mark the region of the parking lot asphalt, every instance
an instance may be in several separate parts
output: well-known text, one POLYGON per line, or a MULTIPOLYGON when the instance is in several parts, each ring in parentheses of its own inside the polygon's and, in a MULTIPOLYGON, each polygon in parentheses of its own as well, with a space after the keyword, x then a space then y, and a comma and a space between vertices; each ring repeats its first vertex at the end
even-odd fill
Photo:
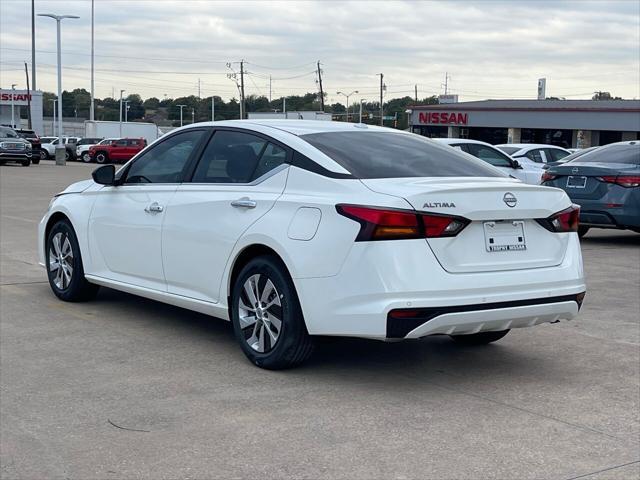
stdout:
POLYGON ((589 292, 578 320, 513 331, 497 344, 476 348, 460 347, 444 336, 391 344, 353 339, 322 339, 312 360, 296 370, 271 372, 250 365, 233 339, 230 323, 104 288, 93 303, 71 304, 58 301, 50 291, 43 269, 37 265, 36 227, 52 195, 74 181, 87 178, 94 166, 74 163, 63 167, 46 162, 27 168, 8 165, 0 168, 0 478, 7 479, 239 478, 302 478, 577 479, 640 478, 640 234, 593 229, 582 241, 589 292))

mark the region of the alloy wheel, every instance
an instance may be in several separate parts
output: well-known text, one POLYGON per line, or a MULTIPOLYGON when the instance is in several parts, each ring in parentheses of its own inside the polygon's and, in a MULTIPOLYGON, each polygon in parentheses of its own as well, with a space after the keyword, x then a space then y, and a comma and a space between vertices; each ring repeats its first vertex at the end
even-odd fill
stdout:
POLYGON ((73 274, 73 251, 69 237, 64 232, 57 232, 52 239, 49 251, 49 269, 53 275, 53 281, 57 288, 64 291, 70 284, 73 274))
POLYGON ((252 349, 260 353, 266 353, 272 350, 276 345, 282 331, 282 319, 283 315, 282 302, 283 298, 277 290, 273 282, 265 274, 254 274, 248 278, 244 284, 238 301, 239 315, 239 323, 247 343, 252 349))

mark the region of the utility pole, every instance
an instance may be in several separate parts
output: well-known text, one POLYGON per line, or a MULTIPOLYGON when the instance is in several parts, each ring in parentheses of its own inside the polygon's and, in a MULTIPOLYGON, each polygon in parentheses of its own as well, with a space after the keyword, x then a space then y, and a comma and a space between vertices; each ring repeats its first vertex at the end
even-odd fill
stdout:
POLYGON ((418 102, 418 94, 417 83, 415 86, 415 101, 417 105, 418 102))
POLYGON ((211 117, 212 121, 215 121, 215 98, 216 97, 212 96, 211 114, 211 117))
POLYGON ((380 125, 383 126, 383 112, 384 114, 383 105, 383 90, 384 86, 383 79, 384 75, 381 73, 377 75, 381 76, 380 77, 380 125))
POLYGON ((272 78, 270 74, 269 76, 269 103, 271 103, 272 99, 272 78))
POLYGON ((244 78, 244 65, 243 67, 244 62, 245 61, 241 60, 240 65, 240 71, 241 93, 241 119, 244 119, 246 107, 245 102, 244 78))
POLYGON ((192 124, 195 123, 195 108, 192 108, 192 124))
POLYGON ((444 95, 447 95, 448 93, 448 80, 450 79, 450 75, 449 77, 448 72, 445 72, 445 76, 444 91, 444 95))
POLYGON ((32 37, 32 74, 33 90, 36 91, 36 69, 35 46, 35 0, 32 0, 31 5, 31 11, 32 33, 31 31, 32 37))
POLYGON ((14 116, 14 112, 15 92, 15 88, 18 84, 12 84, 11 87, 12 92, 11 93, 11 128, 16 128, 14 116))
POLYGON ((321 109, 324 113, 324 95, 322 83, 322 75, 321 77, 322 72, 320 68, 320 63, 318 60, 317 65, 317 70, 319 85, 320 93, 320 97, 321 109))
POLYGON ((29 77, 27 63, 26 61, 25 64, 26 85, 27 87, 28 119, 28 128, 32 130, 31 102, 31 93, 29 83, 29 77))

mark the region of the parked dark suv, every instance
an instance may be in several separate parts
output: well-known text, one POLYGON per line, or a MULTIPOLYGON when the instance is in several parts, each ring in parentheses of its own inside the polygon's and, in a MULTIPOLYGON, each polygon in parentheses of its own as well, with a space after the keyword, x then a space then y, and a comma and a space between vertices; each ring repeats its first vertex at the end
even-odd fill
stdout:
POLYGON ((28 141, 29 141, 32 147, 32 154, 31 163, 35 164, 39 164, 41 159, 46 158, 46 152, 44 152, 44 157, 43 157, 42 153, 41 142, 40 137, 33 130, 25 129, 21 129, 19 130, 15 130, 18 135, 28 141))
POLYGON ((3 165, 9 162, 14 162, 22 164, 24 166, 28 166, 31 164, 32 154, 32 148, 30 142, 20 137, 12 128, 8 127, 0 126, 0 165, 3 165))

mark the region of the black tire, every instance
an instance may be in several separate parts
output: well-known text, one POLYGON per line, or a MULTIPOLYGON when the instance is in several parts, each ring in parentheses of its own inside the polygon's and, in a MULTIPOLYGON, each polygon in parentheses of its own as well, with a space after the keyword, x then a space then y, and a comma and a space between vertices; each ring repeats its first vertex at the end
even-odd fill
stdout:
POLYGON ((42 149, 41 149, 39 153, 39 156, 40 160, 44 160, 48 159, 48 154, 46 150, 42 149))
POLYGON ((109 160, 108 154, 106 152, 102 151, 96 153, 95 158, 96 162, 102 164, 107 163, 109 160))
POLYGON ((27 167, 29 167, 31 163, 31 160, 29 159, 25 160, 23 160, 20 162, 22 166, 27 167))
POLYGON ((294 367, 308 359, 313 350, 313 341, 307 330, 299 300, 292 281, 286 268, 278 258, 271 256, 261 256, 253 259, 243 268, 232 286, 230 311, 236 338, 247 358, 258 367, 274 370, 294 367), (265 302, 273 306, 263 310, 261 314, 255 313, 253 317, 255 321, 252 325, 242 327, 240 321, 240 300, 246 305, 251 303, 244 286, 252 278, 257 280, 257 292, 269 291, 268 280, 275 288, 265 302), (276 324, 270 322, 279 315, 281 321, 279 331, 276 324), (264 351, 260 353, 260 332, 265 339, 262 344, 264 351), (271 336, 267 333, 267 328, 277 336, 273 344, 271 336), (256 339, 254 348, 248 343, 252 338, 256 339), (260 315, 265 315, 263 320, 256 319, 260 315), (275 300, 281 305, 273 304, 275 300))
POLYGON ((473 334, 465 335, 451 335, 450 337, 456 342, 463 345, 483 345, 497 341, 504 337, 511 330, 502 330, 504 331, 485 332, 481 332, 473 334))
POLYGON ((40 159, 39 157, 35 157, 31 159, 31 163, 35 165, 38 165, 40 163, 40 159))
POLYGON ((69 161, 71 160, 71 156, 69 151, 65 149, 65 161, 69 161))
POLYGON ((85 278, 81 254, 75 233, 69 222, 65 220, 60 220, 51 229, 47 237, 45 250, 47 274, 50 286, 54 294, 63 301, 73 302, 86 301, 95 298, 100 286, 88 282, 85 278), (60 268, 54 271, 50 268, 51 262, 51 254, 56 252, 53 238, 60 234, 59 241, 59 246, 62 251, 68 238, 72 255, 71 261, 66 260, 65 265, 72 267, 70 281, 64 276, 66 283, 63 279, 61 285, 56 285, 56 272, 60 271, 60 268))
POLYGON ((84 152, 81 157, 82 161, 86 163, 91 163, 92 159, 91 160, 91 156, 88 152, 84 152))
POLYGON ((590 227, 586 226, 578 226, 578 234, 579 238, 581 238, 585 236, 588 232, 590 229, 590 227))

